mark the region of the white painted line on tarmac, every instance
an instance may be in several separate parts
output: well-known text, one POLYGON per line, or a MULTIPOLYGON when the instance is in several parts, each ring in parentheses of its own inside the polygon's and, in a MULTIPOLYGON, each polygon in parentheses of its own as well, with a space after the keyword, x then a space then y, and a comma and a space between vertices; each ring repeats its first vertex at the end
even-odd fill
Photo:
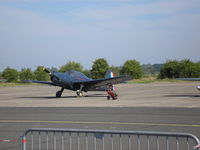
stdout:
POLYGON ((154 123, 132 122, 104 122, 88 121, 51 121, 35 120, 0 120, 0 123, 47 123, 64 124, 98 124, 109 125, 107 124, 116 125, 129 125, 146 126, 158 126, 175 127, 195 127, 199 128, 200 126, 199 124, 174 124, 158 123, 154 123))

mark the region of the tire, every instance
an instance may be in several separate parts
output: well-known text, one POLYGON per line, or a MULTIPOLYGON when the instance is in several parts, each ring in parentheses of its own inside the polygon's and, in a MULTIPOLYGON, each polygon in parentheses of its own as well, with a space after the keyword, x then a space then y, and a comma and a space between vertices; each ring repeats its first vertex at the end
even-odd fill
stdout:
POLYGON ((77 96, 79 97, 83 97, 83 93, 81 92, 77 92, 77 96))
POLYGON ((62 94, 62 93, 63 92, 59 91, 57 92, 56 93, 56 98, 60 98, 62 94))

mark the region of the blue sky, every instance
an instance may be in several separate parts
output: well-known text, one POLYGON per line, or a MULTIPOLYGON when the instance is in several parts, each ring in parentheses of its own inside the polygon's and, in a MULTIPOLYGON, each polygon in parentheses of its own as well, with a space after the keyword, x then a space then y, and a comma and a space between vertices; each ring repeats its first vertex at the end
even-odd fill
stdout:
POLYGON ((59 67, 70 61, 75 61, 81 63, 85 69, 90 69, 96 58, 105 58, 110 65, 120 66, 128 59, 137 59, 142 64, 153 63, 163 63, 167 60, 172 59, 189 59, 193 61, 200 61, 200 0, 105 0, 50 0, 0 0, 0 72, 8 66, 19 70, 22 68, 30 68, 35 69, 36 66, 41 65, 48 67, 59 67))

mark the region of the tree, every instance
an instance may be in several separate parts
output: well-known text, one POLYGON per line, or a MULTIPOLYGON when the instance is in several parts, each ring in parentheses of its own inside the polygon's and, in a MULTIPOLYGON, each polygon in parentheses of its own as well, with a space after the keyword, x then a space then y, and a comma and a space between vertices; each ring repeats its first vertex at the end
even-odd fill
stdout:
POLYGON ((122 74, 129 75, 136 79, 138 79, 142 77, 143 73, 141 66, 139 62, 135 60, 127 60, 124 64, 121 71, 122 74))
POLYGON ((176 60, 170 60, 166 62, 161 69, 160 74, 158 76, 159 79, 170 78, 176 78, 180 77, 180 72, 181 68, 180 63, 176 60))
POLYGON ((34 80, 35 78, 34 73, 30 70, 32 69, 27 68, 23 68, 25 69, 22 69, 19 75, 21 81, 26 80, 34 80))
POLYGON ((80 63, 75 62, 71 61, 67 62, 65 65, 61 66, 61 67, 59 71, 61 72, 65 72, 71 70, 75 70, 81 72, 83 71, 83 68, 80 63))
POLYGON ((161 69, 163 65, 164 64, 156 64, 152 65, 153 67, 153 74, 159 74, 161 69))
POLYGON ((109 69, 113 71, 111 72, 113 72, 115 76, 119 76, 121 71, 122 67, 115 66, 111 66, 109 69))
POLYGON ((53 67, 50 69, 49 68, 50 72, 58 72, 59 70, 57 68, 53 67))
POLYGON ((106 60, 107 59, 101 58, 97 59, 96 59, 93 64, 92 67, 91 73, 92 77, 92 78, 96 79, 100 78, 104 78, 107 70, 109 70, 109 66, 106 60))
POLYGON ((200 64, 196 63, 193 62, 187 59, 185 59, 181 61, 180 64, 181 68, 180 66, 181 70, 180 71, 180 76, 178 77, 187 78, 196 78, 200 77, 200 64))
POLYGON ((38 66, 36 70, 34 72, 36 80, 45 81, 46 81, 50 80, 49 75, 44 71, 44 67, 42 66, 38 66))
POLYGON ((195 78, 200 77, 200 65, 199 63, 195 63, 187 59, 185 59, 181 61, 174 60, 170 60, 165 63, 161 69, 160 73, 158 77, 158 78, 162 79, 167 78, 195 78))
POLYGON ((7 67, 3 72, 2 75, 3 78, 7 80, 7 82, 16 82, 18 79, 19 75, 17 70, 7 67))
POLYGON ((200 64, 199 63, 195 63, 193 67, 194 72, 193 73, 192 77, 195 78, 200 78, 200 64))
POLYGON ((149 75, 150 74, 154 74, 154 69, 152 65, 150 64, 143 64, 142 67, 144 73, 149 75))
POLYGON ((82 73, 88 77, 91 78, 91 74, 90 70, 83 70, 82 73))
POLYGON ((159 74, 162 66, 164 64, 152 64, 154 65, 148 64, 143 64, 142 66, 143 72, 144 74, 149 75, 159 74))

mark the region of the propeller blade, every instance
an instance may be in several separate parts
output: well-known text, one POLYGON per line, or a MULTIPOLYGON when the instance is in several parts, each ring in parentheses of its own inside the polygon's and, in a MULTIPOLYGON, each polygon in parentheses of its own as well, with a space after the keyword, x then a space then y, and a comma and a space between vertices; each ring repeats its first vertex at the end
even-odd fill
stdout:
POLYGON ((44 71, 49 74, 51 74, 51 73, 48 69, 44 68, 44 71))

